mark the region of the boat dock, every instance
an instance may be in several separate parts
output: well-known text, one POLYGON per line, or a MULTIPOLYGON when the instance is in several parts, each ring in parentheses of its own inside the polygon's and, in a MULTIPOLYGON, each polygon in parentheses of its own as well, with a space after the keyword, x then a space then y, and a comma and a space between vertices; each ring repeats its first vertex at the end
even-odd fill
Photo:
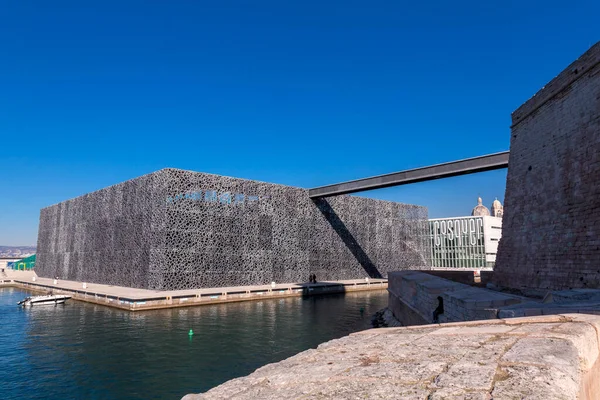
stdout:
POLYGON ((39 293, 67 294, 76 300, 132 311, 137 311, 172 308, 257 300, 350 292, 387 289, 387 279, 363 279, 319 282, 315 283, 296 283, 231 287, 193 289, 170 291, 160 291, 90 283, 85 284, 81 282, 60 280, 55 284, 53 279, 37 277, 26 279, 14 275, 11 279, 0 280, 0 286, 13 286, 39 293))

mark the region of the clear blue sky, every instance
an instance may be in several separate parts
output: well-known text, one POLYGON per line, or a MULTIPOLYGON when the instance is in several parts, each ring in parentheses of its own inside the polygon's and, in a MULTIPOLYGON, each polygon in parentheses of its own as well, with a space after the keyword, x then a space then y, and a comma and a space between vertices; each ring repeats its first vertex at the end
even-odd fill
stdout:
MULTIPOLYGON (((35 245, 40 208, 168 166, 303 187, 311 187, 509 149, 510 113, 599 39, 599 1, 564 2, 544 1, 465 2, 335 1, 22 1, 0 0, 0 245, 35 245)), ((428 206, 432 217, 467 215, 480 194, 488 207, 496 196, 503 202, 506 171, 481 174, 363 193, 367 196, 428 206)))

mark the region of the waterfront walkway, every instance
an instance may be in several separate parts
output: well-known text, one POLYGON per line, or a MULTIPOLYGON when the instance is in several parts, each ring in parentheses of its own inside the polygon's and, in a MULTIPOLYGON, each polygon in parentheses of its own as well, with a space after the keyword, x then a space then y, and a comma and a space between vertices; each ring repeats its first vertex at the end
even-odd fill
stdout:
POLYGON ((59 279, 55 285, 54 279, 37 277, 31 272, 27 275, 12 271, 11 276, 0 282, 0 285, 12 285, 38 292, 51 292, 71 295, 74 299, 133 311, 232 302, 256 300, 267 298, 293 297, 318 294, 387 289, 387 279, 364 279, 318 282, 313 284, 307 283, 293 283, 269 285, 260 285, 161 291, 91 283, 87 283, 85 288, 83 282, 71 281, 59 279))

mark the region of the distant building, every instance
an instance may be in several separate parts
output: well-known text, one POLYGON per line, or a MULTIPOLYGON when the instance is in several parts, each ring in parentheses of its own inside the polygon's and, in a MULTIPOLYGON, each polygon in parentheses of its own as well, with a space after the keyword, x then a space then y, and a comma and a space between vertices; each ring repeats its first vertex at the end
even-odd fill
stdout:
POLYGON ((9 267, 9 264, 11 264, 14 262, 19 260, 19 258, 11 257, 4 257, 0 256, 0 270, 3 269, 5 269, 9 267))
POLYGON ((496 199, 495 199, 492 205, 492 210, 491 212, 492 216, 500 218, 502 218, 503 214, 503 207, 501 203, 496 199))
POLYGON ((491 215, 489 209, 482 204, 482 198, 478 196, 478 205, 474 207, 471 213, 471 216, 489 216, 491 215))
POLYGON ((30 270, 34 269, 36 260, 36 254, 17 260, 13 262, 9 262, 7 263, 7 267, 12 269, 19 270, 30 270))
POLYGON ((11 258, 20 259, 32 255, 36 253, 36 246, 0 246, 0 259, 11 258))
POLYGON ((429 220, 432 264, 434 268, 473 269, 494 268, 498 244, 501 237, 503 208, 498 200, 493 201, 492 214, 484 204, 479 196, 478 203, 473 209, 470 216, 432 219, 429 220))

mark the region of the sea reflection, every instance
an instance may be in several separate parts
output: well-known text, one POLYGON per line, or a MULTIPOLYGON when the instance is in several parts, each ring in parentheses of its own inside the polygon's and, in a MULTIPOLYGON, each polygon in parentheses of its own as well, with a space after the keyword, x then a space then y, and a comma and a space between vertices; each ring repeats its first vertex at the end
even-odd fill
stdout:
POLYGON ((3 399, 21 398, 44 399, 105 399, 180 398, 185 394, 202 392, 229 379, 251 373, 260 366, 280 360, 334 338, 369 327, 371 315, 387 305, 387 291, 382 291, 266 300, 140 312, 135 313, 74 301, 62 306, 19 308, 15 303, 26 296, 26 292, 12 288, 2 288, 0 292, 0 316, 3 326, 0 331, 0 367, 9 386, 2 394, 3 399), (188 333, 191 328, 195 334, 190 338, 188 333))

